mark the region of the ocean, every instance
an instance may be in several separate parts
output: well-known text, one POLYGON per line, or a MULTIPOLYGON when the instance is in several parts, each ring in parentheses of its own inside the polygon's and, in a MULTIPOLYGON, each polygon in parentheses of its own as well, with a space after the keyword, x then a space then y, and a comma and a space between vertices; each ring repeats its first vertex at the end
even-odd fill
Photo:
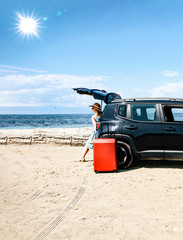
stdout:
MULTIPOLYGON (((73 128, 88 127, 92 127, 91 118, 92 114, 46 114, 38 115, 34 114, 30 115, 26 115, 20 114, 22 115, 15 114, 17 115, 0 115, 0 129, 23 129, 44 128, 73 128)), ((176 121, 183 121, 183 114, 177 113, 175 113, 174 116, 176 121)))
POLYGON ((69 128, 88 127, 92 127, 91 118, 92 114, 51 114, 33 115, 35 114, 29 115, 22 115, 15 114, 17 115, 0 115, 0 129, 23 129, 44 128, 69 128))

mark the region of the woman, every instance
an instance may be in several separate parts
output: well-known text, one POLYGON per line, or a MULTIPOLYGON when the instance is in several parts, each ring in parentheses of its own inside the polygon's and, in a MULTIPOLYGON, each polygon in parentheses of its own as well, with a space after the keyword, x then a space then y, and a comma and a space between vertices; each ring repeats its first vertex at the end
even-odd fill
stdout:
POLYGON ((100 104, 98 103, 93 103, 95 104, 88 106, 93 108, 92 109, 92 111, 96 114, 92 116, 91 120, 94 127, 94 129, 92 133, 87 141, 83 152, 79 161, 81 162, 85 162, 85 157, 89 150, 89 149, 93 149, 93 141, 95 137, 96 129, 96 123, 101 116, 102 115, 101 108, 100 104))

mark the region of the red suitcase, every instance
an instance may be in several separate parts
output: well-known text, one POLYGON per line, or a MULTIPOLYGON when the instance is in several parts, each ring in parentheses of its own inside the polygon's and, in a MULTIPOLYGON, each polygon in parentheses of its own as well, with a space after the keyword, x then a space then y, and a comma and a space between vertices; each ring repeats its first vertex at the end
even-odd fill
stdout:
POLYGON ((117 171, 117 167, 116 150, 116 139, 112 138, 97 138, 99 139, 94 139, 93 144, 93 149, 94 167, 94 171, 97 172, 104 172, 113 171, 117 171))

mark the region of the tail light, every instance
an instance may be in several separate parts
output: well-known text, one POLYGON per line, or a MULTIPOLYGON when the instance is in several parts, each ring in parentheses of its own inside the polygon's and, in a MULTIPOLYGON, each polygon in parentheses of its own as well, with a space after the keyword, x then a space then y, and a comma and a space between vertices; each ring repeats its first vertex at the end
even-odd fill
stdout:
POLYGON ((97 123, 96 126, 96 130, 98 130, 100 126, 100 123, 97 123))

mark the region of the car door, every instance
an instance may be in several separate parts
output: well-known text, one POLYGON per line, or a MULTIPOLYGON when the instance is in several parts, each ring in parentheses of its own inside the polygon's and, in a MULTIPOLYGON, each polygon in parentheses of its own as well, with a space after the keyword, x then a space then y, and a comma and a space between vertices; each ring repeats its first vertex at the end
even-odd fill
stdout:
POLYGON ((164 120, 162 124, 163 130, 163 138, 165 153, 165 159, 170 160, 183 160, 183 104, 175 105, 169 104, 165 104, 167 105, 162 105, 162 111, 164 120))
POLYGON ((129 107, 129 120, 126 119, 123 126, 123 132, 128 135, 130 135, 133 140, 134 143, 140 158, 143 159, 156 159, 160 160, 163 159, 164 154, 163 145, 163 141, 162 128, 160 119, 158 111, 159 106, 157 104, 149 103, 132 103, 129 107))

